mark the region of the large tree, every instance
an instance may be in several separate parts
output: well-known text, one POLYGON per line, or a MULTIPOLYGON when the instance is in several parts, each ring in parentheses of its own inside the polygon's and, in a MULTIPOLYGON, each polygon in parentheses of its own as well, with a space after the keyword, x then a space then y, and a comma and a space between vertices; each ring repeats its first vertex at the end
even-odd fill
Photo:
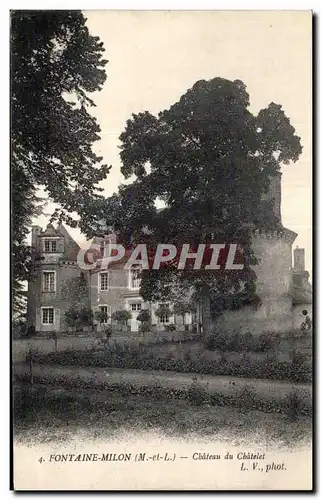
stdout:
MULTIPOLYGON (((263 200, 271 177, 277 174, 281 165, 297 160, 301 152, 300 140, 280 106, 273 103, 254 116, 249 109, 249 97, 244 83, 238 80, 233 82, 222 78, 215 78, 209 81, 199 81, 167 110, 163 111, 156 117, 148 112, 139 113, 127 121, 126 128, 120 137, 121 145, 122 172, 127 179, 135 175, 133 184, 121 186, 118 194, 106 201, 105 216, 108 225, 112 226, 130 243, 140 243, 146 239, 152 247, 158 243, 172 243, 179 247, 186 242, 195 247, 200 243, 239 243, 243 256, 244 269, 228 271, 223 266, 219 271, 193 270, 193 261, 181 271, 177 269, 175 261, 156 271, 151 270, 142 272, 141 294, 145 300, 163 300, 193 287, 201 301, 205 337, 210 333, 210 310, 217 312, 225 308, 234 308, 257 301, 255 281, 256 277, 253 266, 258 262, 252 248, 252 230, 256 227, 276 227, 280 224, 273 212, 271 205, 263 200), (156 207, 156 200, 162 200, 165 207, 159 211, 156 207)), ((102 207, 100 217, 105 213, 102 207)))
POLYGON ((98 37, 91 35, 86 25, 86 19, 80 11, 12 11, 11 16, 11 153, 12 219, 13 289, 13 304, 18 307, 21 294, 21 281, 28 279, 30 271, 30 250, 25 243, 32 219, 38 211, 37 189, 42 187, 49 199, 60 205, 53 215, 53 219, 64 220, 74 227, 77 221, 70 216, 73 212, 81 216, 99 195, 97 185, 107 174, 109 169, 94 152, 92 146, 99 138, 100 128, 96 120, 87 110, 95 104, 88 95, 101 89, 106 79, 105 65, 107 61, 103 59, 104 48, 98 37))

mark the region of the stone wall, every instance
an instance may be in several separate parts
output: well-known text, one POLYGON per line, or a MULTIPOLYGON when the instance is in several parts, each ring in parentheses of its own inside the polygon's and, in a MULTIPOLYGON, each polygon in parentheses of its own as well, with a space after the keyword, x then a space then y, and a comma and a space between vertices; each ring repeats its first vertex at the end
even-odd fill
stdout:
POLYGON ((253 240, 253 247, 256 255, 260 260, 259 264, 254 267, 257 277, 256 289, 262 304, 256 308, 252 306, 248 306, 236 311, 225 311, 215 319, 214 326, 216 330, 247 332, 258 334, 268 331, 275 332, 287 331, 293 329, 292 299, 291 295, 292 275, 292 251, 293 233, 287 231, 282 234, 275 232, 255 233, 253 240))
POLYGON ((303 313, 304 310, 306 310, 312 322, 312 304, 307 304, 303 304, 295 305, 293 308, 293 324, 295 329, 299 329, 304 321, 305 320, 305 316, 303 313))
POLYGON ((36 306, 36 317, 35 319, 36 331, 42 332, 51 331, 60 331, 68 327, 64 324, 64 317, 65 313, 72 305, 68 299, 62 297, 61 291, 66 280, 81 276, 81 269, 75 263, 61 262, 60 263, 41 266, 36 281, 33 286, 33 296, 36 306), (42 292, 42 270, 54 270, 56 273, 56 292, 42 292), (55 324, 43 325, 41 321, 41 307, 47 307, 54 307, 55 311, 55 324))

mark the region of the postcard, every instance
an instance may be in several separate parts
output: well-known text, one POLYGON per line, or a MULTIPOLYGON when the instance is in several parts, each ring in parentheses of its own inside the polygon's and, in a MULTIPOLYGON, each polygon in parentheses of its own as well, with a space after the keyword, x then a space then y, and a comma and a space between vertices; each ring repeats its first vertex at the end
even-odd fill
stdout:
POLYGON ((312 300, 312 11, 265 11, 13 10, 10 15, 11 59, 12 399, 13 456, 12 489, 19 491, 313 491, 312 371, 314 319, 312 300))

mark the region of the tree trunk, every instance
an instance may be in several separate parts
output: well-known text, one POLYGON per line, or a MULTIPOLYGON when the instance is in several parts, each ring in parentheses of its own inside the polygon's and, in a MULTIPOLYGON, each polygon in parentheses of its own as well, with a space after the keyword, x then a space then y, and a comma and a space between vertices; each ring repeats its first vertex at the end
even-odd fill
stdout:
POLYGON ((211 322, 210 299, 210 295, 209 286, 204 284, 201 290, 201 302, 202 324, 202 335, 204 342, 208 341, 210 337, 211 333, 211 322))
POLYGON ((34 382, 33 377, 33 353, 30 353, 29 363, 30 375, 30 384, 33 385, 33 380, 34 382))

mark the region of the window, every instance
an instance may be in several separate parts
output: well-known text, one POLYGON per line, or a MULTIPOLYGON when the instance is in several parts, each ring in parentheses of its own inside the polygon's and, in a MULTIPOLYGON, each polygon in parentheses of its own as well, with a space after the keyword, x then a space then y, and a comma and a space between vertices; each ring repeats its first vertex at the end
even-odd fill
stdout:
POLYGON ((53 307, 50 307, 46 308, 42 308, 42 324, 54 324, 54 309, 53 307))
POLYGON ((54 271, 44 271, 43 274, 43 291, 46 292, 55 292, 56 290, 56 275, 54 271))
POLYGON ((159 319, 160 321, 160 323, 169 323, 169 315, 165 314, 166 315, 161 315, 159 319))
POLYGON ((132 303, 131 306, 131 311, 133 312, 137 312, 141 311, 141 303, 132 303))
POLYGON ((56 252, 57 250, 57 241, 55 240, 44 240, 44 251, 47 252, 56 252))
POLYGON ((108 272, 103 272, 99 274, 100 284, 100 290, 103 291, 108 291, 109 287, 109 279, 108 272))
POLYGON ((104 305, 100 306, 99 305, 101 315, 100 322, 102 324, 107 324, 110 316, 110 306, 104 305))
POLYGON ((130 271, 130 289, 139 289, 140 287, 141 280, 140 276, 141 270, 140 266, 139 266, 132 268, 130 271))
MULTIPOLYGON (((169 314, 164 314, 159 317, 159 322, 165 324, 170 322, 170 318, 169 314)), ((168 303, 160 303, 159 305, 165 308, 170 308, 170 304, 168 303)))

